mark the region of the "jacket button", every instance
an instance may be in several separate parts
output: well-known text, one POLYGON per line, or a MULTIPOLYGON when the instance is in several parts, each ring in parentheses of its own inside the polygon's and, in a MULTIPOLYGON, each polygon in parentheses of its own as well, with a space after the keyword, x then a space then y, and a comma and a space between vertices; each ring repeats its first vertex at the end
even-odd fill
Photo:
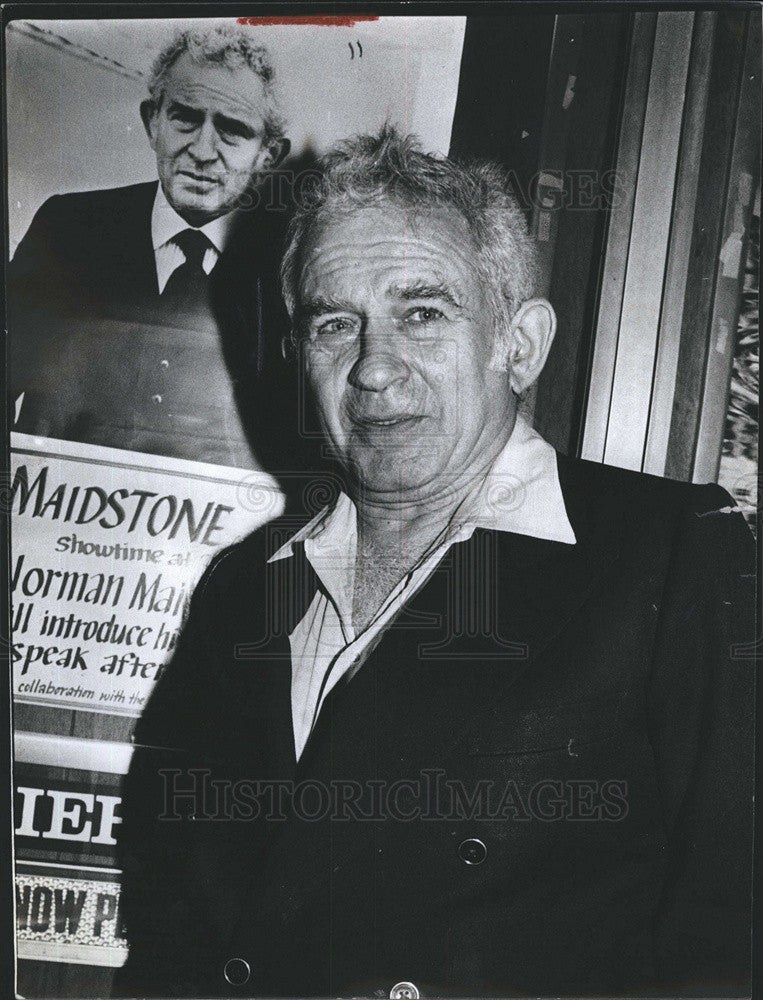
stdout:
POLYGON ((240 958, 232 958, 226 962, 224 969, 224 975, 229 984, 236 986, 243 985, 250 979, 250 966, 246 961, 240 958))
POLYGON ((404 981, 394 985, 390 991, 390 1000, 419 1000, 420 994, 418 989, 413 983, 404 981))
POLYGON ((487 849, 485 845, 480 839, 473 838, 462 841, 458 848, 458 856, 464 863, 471 866, 481 864, 485 859, 487 855, 487 849))

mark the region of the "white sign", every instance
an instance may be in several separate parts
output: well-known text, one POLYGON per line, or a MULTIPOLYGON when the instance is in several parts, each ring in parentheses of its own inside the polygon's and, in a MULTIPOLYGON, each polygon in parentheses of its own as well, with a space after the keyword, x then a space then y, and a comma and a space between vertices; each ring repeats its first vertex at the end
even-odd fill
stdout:
POLYGON ((47 863, 17 862, 15 878, 17 951, 19 958, 96 966, 119 967, 126 961, 128 949, 121 923, 119 908, 119 871, 86 867, 73 867, 47 863))
POLYGON ((11 434, 12 457, 9 502, 11 513, 11 588, 14 697, 20 701, 138 717, 177 642, 192 590, 213 554, 282 512, 283 499, 274 480, 265 474, 65 441, 11 434))

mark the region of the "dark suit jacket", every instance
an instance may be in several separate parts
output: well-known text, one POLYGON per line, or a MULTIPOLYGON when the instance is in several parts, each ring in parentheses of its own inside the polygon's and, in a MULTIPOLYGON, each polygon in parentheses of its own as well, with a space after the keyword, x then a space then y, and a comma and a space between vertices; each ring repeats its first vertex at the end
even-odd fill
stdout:
POLYGON ((211 274, 210 313, 194 318, 169 314, 159 297, 150 227, 151 213, 157 182, 54 197, 44 203, 18 247, 8 271, 8 301, 12 399, 25 392, 17 431, 247 467, 252 464, 249 445, 271 460, 278 451, 278 436, 292 430, 284 422, 270 433, 268 417, 277 423, 286 410, 279 343, 286 323, 277 278, 284 214, 262 211, 241 212, 229 242, 211 274))
POLYGON ((295 763, 291 722, 288 635, 318 585, 303 557, 264 564, 295 527, 275 522, 216 558, 196 591, 180 645, 138 725, 136 750, 125 790, 123 903, 131 951, 117 982, 116 995, 385 996, 402 980, 429 996, 732 995, 745 992, 749 968, 753 705, 754 561, 751 535, 723 489, 696 487, 559 457, 560 479, 576 546, 483 530, 456 546, 383 637, 354 678, 330 693, 299 763, 295 763), (247 962, 251 978, 238 988, 225 982, 231 958, 247 962), (272 781, 296 782, 297 796, 271 806, 272 781), (325 789, 358 808, 325 811, 325 789), (439 780, 442 798, 437 805, 421 789, 439 780))

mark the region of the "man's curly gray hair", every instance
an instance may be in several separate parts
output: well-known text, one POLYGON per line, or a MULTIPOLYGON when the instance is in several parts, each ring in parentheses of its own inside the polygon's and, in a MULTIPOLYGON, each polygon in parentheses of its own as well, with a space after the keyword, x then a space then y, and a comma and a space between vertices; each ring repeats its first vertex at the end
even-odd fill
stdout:
POLYGON ((312 228, 324 217, 391 200, 422 214, 442 204, 458 211, 468 223, 477 247, 479 268, 493 305, 494 333, 508 331, 510 320, 519 305, 533 296, 536 283, 537 253, 522 211, 509 186, 506 172, 497 164, 482 162, 462 162, 421 152, 420 142, 413 136, 402 136, 394 127, 386 125, 375 135, 360 135, 343 142, 321 159, 316 183, 304 192, 289 226, 286 249, 281 266, 282 293, 292 322, 298 322, 297 296, 302 248, 312 228))
POLYGON ((167 73, 180 57, 187 52, 196 63, 224 66, 231 70, 248 67, 262 80, 266 102, 265 127, 265 141, 283 138, 285 131, 285 121, 277 106, 274 88, 275 73, 269 52, 265 46, 256 42, 249 31, 237 24, 206 29, 191 28, 180 32, 165 46, 154 62, 148 84, 149 94, 156 109, 161 105, 167 73))

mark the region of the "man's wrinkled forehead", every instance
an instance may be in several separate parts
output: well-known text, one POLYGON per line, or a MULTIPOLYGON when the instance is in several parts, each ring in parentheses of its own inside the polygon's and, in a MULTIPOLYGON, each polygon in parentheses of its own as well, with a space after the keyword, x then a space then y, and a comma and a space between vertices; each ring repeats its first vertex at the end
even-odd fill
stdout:
POLYGON ((196 62, 188 53, 184 53, 167 73, 163 95, 164 102, 181 104, 192 108, 219 111, 228 115, 248 119, 262 119, 266 101, 263 82, 254 72, 244 67, 234 70, 206 62, 196 62))
POLYGON ((351 283, 373 273, 392 287, 400 284, 398 272, 403 271, 407 281, 462 286, 476 271, 476 248, 467 223, 459 213, 447 206, 425 209, 411 209, 392 202, 353 209, 324 212, 308 233, 302 247, 299 284, 300 299, 313 294, 323 283, 351 283))
POLYGON ((472 240, 471 230, 467 221, 460 211, 448 204, 411 204, 402 199, 380 196, 364 202, 353 203, 351 198, 334 203, 328 202, 319 212, 310 229, 309 238, 312 243, 338 238, 350 238, 371 231, 378 236, 382 235, 393 240, 425 237, 435 231, 442 240, 449 241, 454 237, 459 241, 465 236, 472 240))

